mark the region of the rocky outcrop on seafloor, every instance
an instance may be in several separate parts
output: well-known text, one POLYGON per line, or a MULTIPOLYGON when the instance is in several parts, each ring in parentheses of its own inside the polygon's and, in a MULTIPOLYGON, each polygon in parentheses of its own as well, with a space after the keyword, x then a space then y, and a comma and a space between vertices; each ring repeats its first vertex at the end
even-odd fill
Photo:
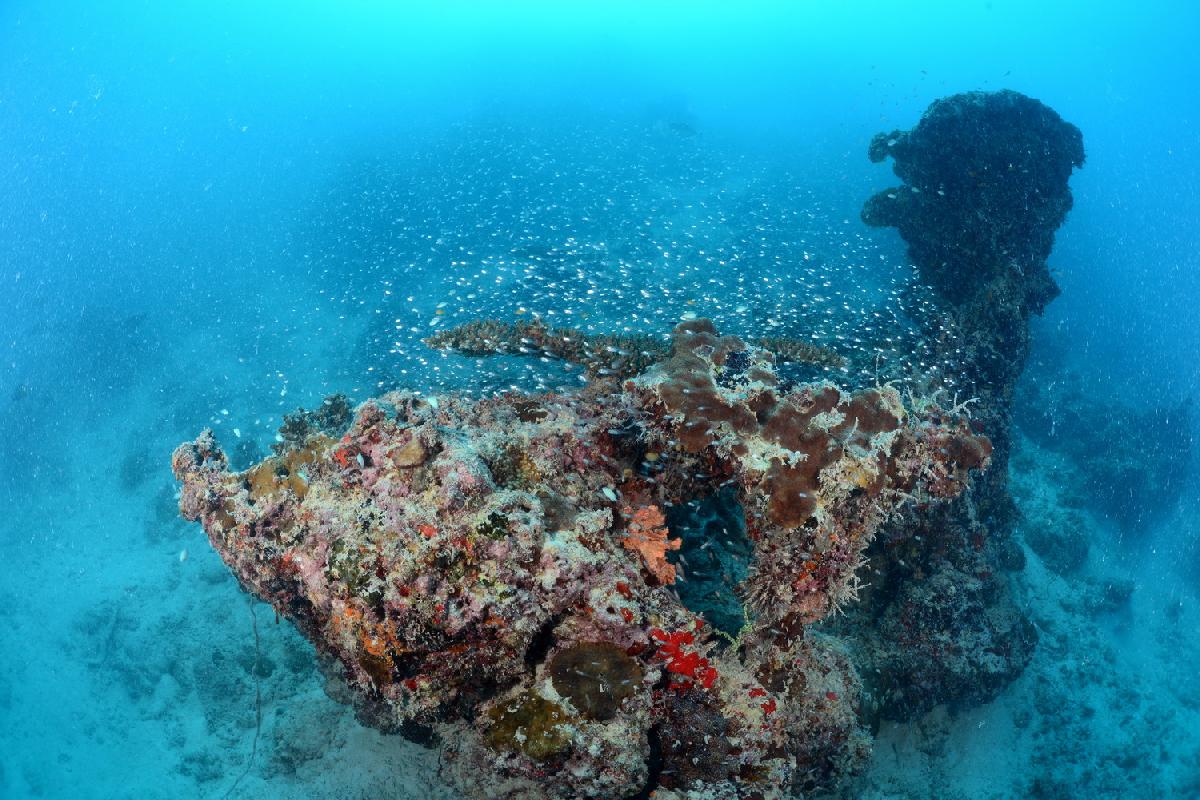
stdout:
POLYGON ((923 279, 947 300, 960 306, 991 292, 994 299, 1017 303, 1021 311, 1039 313, 1060 293, 1047 265, 1056 231, 1073 205, 1068 182, 1073 169, 1083 166, 1085 156, 1081 131, 1043 103, 1011 90, 992 92, 970 92, 946 97, 931 104, 913 130, 877 134, 870 143, 868 157, 877 164, 889 157, 903 185, 877 193, 865 203, 861 216, 868 225, 898 228, 923 279))
POLYGON ((871 742, 861 722, 862 682, 844 647, 812 627, 857 596, 863 554, 881 526, 904 509, 928 508, 962 493, 971 473, 989 464, 991 445, 964 414, 929 401, 906 402, 889 386, 849 394, 830 383, 787 385, 776 376, 772 354, 698 320, 677 326, 668 354, 632 379, 597 379, 577 393, 469 398, 393 392, 360 405, 342 430, 328 414, 294 433, 277 454, 242 472, 233 471, 211 431, 179 447, 172 458, 184 517, 201 522, 214 547, 244 587, 270 604, 315 644, 329 673, 345 682, 361 721, 440 746, 444 776, 466 796, 497 798, 773 798, 825 787, 863 764, 871 742), (668 519, 683 503, 732 491, 750 553, 744 579, 735 587, 744 623, 734 636, 723 633, 681 600, 689 569, 668 519))
MULTIPOLYGON (((585 368, 588 377, 630 378, 671 356, 672 348, 661 338, 644 334, 606 335, 589 334, 574 328, 550 327, 539 319, 511 323, 495 320, 478 320, 442 330, 422 341, 430 347, 476 356, 510 355, 557 359, 585 368)), ((834 350, 794 338, 780 337, 764 337, 755 342, 762 349, 768 351, 777 363, 799 362, 819 366, 841 367, 845 360, 834 350)))
POLYGON ((932 287, 939 311, 927 333, 941 359, 958 370, 953 388, 943 390, 970 403, 972 416, 993 443, 992 467, 962 498, 928 515, 910 515, 878 537, 870 551, 872 591, 847 619, 833 628, 847 638, 860 669, 869 676, 879 714, 902 719, 941 703, 962 704, 989 700, 1026 667, 1036 643, 1036 631, 1012 601, 1006 574, 1023 566, 1023 555, 1011 536, 1017 513, 1007 485, 1014 389, 1028 358, 1031 319, 1060 293, 1047 264, 1055 233, 1073 204, 1068 182, 1073 169, 1084 165, 1082 133, 1041 102, 1012 91, 963 93, 933 102, 913 130, 877 134, 867 152, 873 163, 890 157, 902 185, 877 193, 865 203, 861 217, 869 226, 896 227, 923 282, 932 287))
POLYGON ((897 228, 922 279, 934 292, 958 336, 941 339, 942 355, 960 367, 966 383, 956 390, 981 402, 975 412, 994 442, 996 469, 989 472, 993 496, 979 499, 993 517, 1002 517, 1010 503, 1004 485, 1008 455, 1013 391, 1028 358, 1030 320, 1060 293, 1047 264, 1057 230, 1073 205, 1068 179, 1085 158, 1081 131, 1043 103, 1013 91, 963 93, 934 101, 913 130, 881 133, 873 137, 867 154, 874 163, 890 157, 903 185, 877 193, 863 205, 862 220, 872 226, 897 228))

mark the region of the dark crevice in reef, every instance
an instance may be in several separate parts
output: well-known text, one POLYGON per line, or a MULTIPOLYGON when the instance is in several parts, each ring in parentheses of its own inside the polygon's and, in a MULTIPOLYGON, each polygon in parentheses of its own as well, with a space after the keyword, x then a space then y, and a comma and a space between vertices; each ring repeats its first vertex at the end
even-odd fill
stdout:
POLYGON ((410 721, 405 721, 399 724, 398 732, 402 737, 414 743, 427 747, 434 747, 438 742, 436 731, 430 726, 410 721))
POLYGON ((649 800, 654 796, 655 792, 659 787, 664 765, 661 735, 661 730, 659 726, 653 726, 647 731, 648 753, 646 758, 647 770, 647 781, 643 790, 630 800, 649 800))
POLYGON ((562 621, 562 615, 553 617, 541 626, 531 640, 526 650, 524 659, 527 667, 532 670, 545 661, 547 655, 554 644, 554 631, 562 621))
POLYGON ((743 604, 735 589, 746 577, 755 547, 747 535, 743 510, 732 487, 698 500, 670 509, 666 517, 672 536, 681 538, 682 547, 671 555, 671 560, 680 565, 681 580, 674 585, 684 606, 703 617, 711 626, 735 638, 745 622, 743 604))

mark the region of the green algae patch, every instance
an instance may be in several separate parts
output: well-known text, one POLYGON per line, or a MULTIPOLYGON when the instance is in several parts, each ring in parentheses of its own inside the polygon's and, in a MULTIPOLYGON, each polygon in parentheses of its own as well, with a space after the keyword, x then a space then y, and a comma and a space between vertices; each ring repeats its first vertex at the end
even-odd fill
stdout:
POLYGON ((484 735, 485 741, 494 750, 523 754, 533 759, 541 761, 563 752, 569 747, 571 739, 569 729, 564 725, 572 719, 562 706, 531 691, 526 691, 516 697, 496 705, 488 711, 489 723, 484 735))
POLYGON ((476 535, 493 541, 499 541, 504 539, 509 535, 508 522, 504 516, 498 512, 492 512, 485 520, 476 527, 475 531, 476 535))

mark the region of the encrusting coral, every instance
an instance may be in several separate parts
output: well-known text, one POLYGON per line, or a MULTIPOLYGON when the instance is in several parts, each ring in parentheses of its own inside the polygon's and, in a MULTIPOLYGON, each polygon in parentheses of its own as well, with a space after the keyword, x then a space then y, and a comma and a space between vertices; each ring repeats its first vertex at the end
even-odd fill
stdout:
POLYGON ((861 682, 838 643, 809 629, 855 594, 863 552, 881 524, 903 507, 922 506, 961 493, 970 471, 988 466, 990 443, 963 418, 929 406, 914 410, 887 386, 849 395, 828 382, 788 387, 776 377, 772 354, 696 320, 676 328, 668 356, 621 384, 601 381, 573 394, 425 397, 399 390, 360 405, 344 433, 315 432, 261 466, 234 473, 210 431, 176 449, 172 462, 184 517, 201 522, 215 549, 244 586, 298 626, 350 687, 360 719, 379 728, 441 743, 443 775, 466 796, 520 798, 773 798, 829 784, 862 765, 870 744, 859 717, 861 682), (669 558, 675 546, 662 510, 725 488, 736 489, 754 551, 750 575, 738 589, 747 602, 746 625, 733 642, 722 639, 671 588, 688 577, 669 558))
POLYGON ((777 362, 800 362, 818 366, 841 367, 845 364, 845 359, 832 349, 794 338, 786 337, 762 337, 757 340, 757 345, 773 354, 777 362))

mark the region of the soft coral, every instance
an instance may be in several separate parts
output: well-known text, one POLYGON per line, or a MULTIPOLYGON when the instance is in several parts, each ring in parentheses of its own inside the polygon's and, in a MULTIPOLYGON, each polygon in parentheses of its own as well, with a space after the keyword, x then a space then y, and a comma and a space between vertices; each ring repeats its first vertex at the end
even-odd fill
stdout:
MULTIPOLYGON (((717 670, 709 664, 708 660, 694 651, 684 650, 685 646, 693 645, 696 639, 690 631, 678 631, 670 633, 655 628, 650 631, 651 638, 659 642, 658 655, 667 660, 666 669, 670 672, 697 681, 706 689, 713 686, 718 676, 717 670)), ((690 682, 672 683, 672 688, 686 688, 690 682)))

